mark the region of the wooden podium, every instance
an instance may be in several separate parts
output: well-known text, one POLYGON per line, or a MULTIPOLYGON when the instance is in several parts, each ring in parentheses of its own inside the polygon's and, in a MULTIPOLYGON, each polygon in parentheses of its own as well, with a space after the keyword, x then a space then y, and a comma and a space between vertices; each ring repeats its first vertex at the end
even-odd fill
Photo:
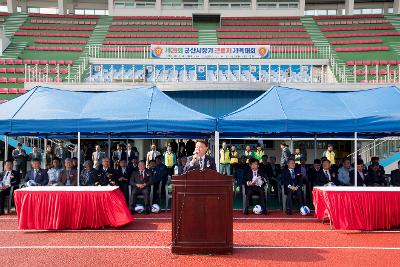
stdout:
POLYGON ((173 176, 172 181, 173 187, 172 220, 173 224, 172 237, 172 253, 181 254, 231 254, 233 250, 232 185, 232 176, 222 175, 215 171, 206 169, 208 170, 194 170, 179 176, 173 176))

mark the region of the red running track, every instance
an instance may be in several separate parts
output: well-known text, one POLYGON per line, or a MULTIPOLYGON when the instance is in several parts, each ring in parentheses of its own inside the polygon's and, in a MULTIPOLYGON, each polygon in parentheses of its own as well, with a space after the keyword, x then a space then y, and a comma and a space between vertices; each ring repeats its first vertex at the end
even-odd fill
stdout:
POLYGON ((300 266, 397 266, 400 253, 400 231, 365 232, 357 231, 337 231, 311 217, 293 216, 287 216, 278 211, 266 216, 253 216, 244 217, 238 212, 234 213, 234 254, 222 256, 178 256, 170 253, 171 235, 171 213, 165 213, 147 216, 141 215, 137 216, 137 220, 131 224, 117 229, 111 228, 96 230, 70 231, 19 231, 17 225, 17 220, 15 215, 0 216, 0 258, 3 266, 95 266, 212 266, 252 266, 259 265, 290 266, 294 264, 300 266))

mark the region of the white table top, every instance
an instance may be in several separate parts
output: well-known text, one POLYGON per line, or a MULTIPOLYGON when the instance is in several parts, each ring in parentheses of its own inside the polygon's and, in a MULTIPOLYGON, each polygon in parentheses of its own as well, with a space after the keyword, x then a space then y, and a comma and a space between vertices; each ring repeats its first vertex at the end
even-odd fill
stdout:
POLYGON ((117 186, 66 186, 30 186, 32 187, 27 187, 20 189, 16 190, 17 193, 17 191, 30 192, 57 192, 61 191, 80 192, 84 191, 89 192, 100 192, 105 191, 103 192, 113 191, 119 187, 117 186))
POLYGON ((317 189, 322 191, 339 192, 400 192, 400 187, 363 187, 345 186, 324 186, 320 187, 314 187, 314 189, 317 189))

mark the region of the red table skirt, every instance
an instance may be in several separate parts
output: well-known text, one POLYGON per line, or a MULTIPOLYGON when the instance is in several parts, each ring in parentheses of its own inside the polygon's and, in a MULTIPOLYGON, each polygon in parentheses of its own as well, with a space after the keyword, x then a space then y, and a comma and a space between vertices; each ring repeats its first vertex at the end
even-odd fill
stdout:
POLYGON ((369 191, 364 188, 359 191, 355 190, 346 191, 346 189, 342 187, 344 191, 334 190, 314 188, 313 193, 313 199, 316 217, 319 219, 329 218, 332 222, 335 229, 352 230, 379 230, 383 229, 387 230, 400 225, 400 189, 380 191, 376 190, 369 191))
POLYGON ((73 190, 71 191, 51 190, 51 187, 46 187, 45 191, 31 190, 27 188, 15 191, 14 199, 18 217, 19 229, 39 229, 43 230, 66 229, 76 229, 99 228, 103 226, 109 226, 116 227, 131 223, 133 219, 126 204, 123 194, 118 188, 111 188, 103 190, 90 190, 90 188, 80 191, 73 190))

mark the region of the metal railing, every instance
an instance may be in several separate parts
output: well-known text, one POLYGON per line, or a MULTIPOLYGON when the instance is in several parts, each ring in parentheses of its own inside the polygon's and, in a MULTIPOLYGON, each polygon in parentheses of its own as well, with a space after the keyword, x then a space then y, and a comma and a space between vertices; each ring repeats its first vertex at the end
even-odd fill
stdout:
MULTIPOLYGON (((376 156, 382 159, 389 157, 391 154, 399 152, 400 144, 400 136, 395 136, 397 137, 386 137, 378 139, 376 139, 373 141, 362 147, 358 150, 358 154, 360 155, 364 162, 364 163, 368 163, 370 162, 372 157, 376 156)), ((347 156, 353 158, 354 156, 354 152, 350 154, 347 156)))
MULTIPOLYGON (((290 46, 284 46, 270 45, 271 50, 270 57, 272 59, 328 59, 332 58, 331 51, 331 47, 327 45, 303 46, 296 45, 290 46)), ((89 46, 89 57, 94 58, 114 58, 118 59, 122 58, 131 59, 136 59, 141 58, 145 59, 150 58, 150 46, 120 45, 103 45, 99 46, 89 46)))

